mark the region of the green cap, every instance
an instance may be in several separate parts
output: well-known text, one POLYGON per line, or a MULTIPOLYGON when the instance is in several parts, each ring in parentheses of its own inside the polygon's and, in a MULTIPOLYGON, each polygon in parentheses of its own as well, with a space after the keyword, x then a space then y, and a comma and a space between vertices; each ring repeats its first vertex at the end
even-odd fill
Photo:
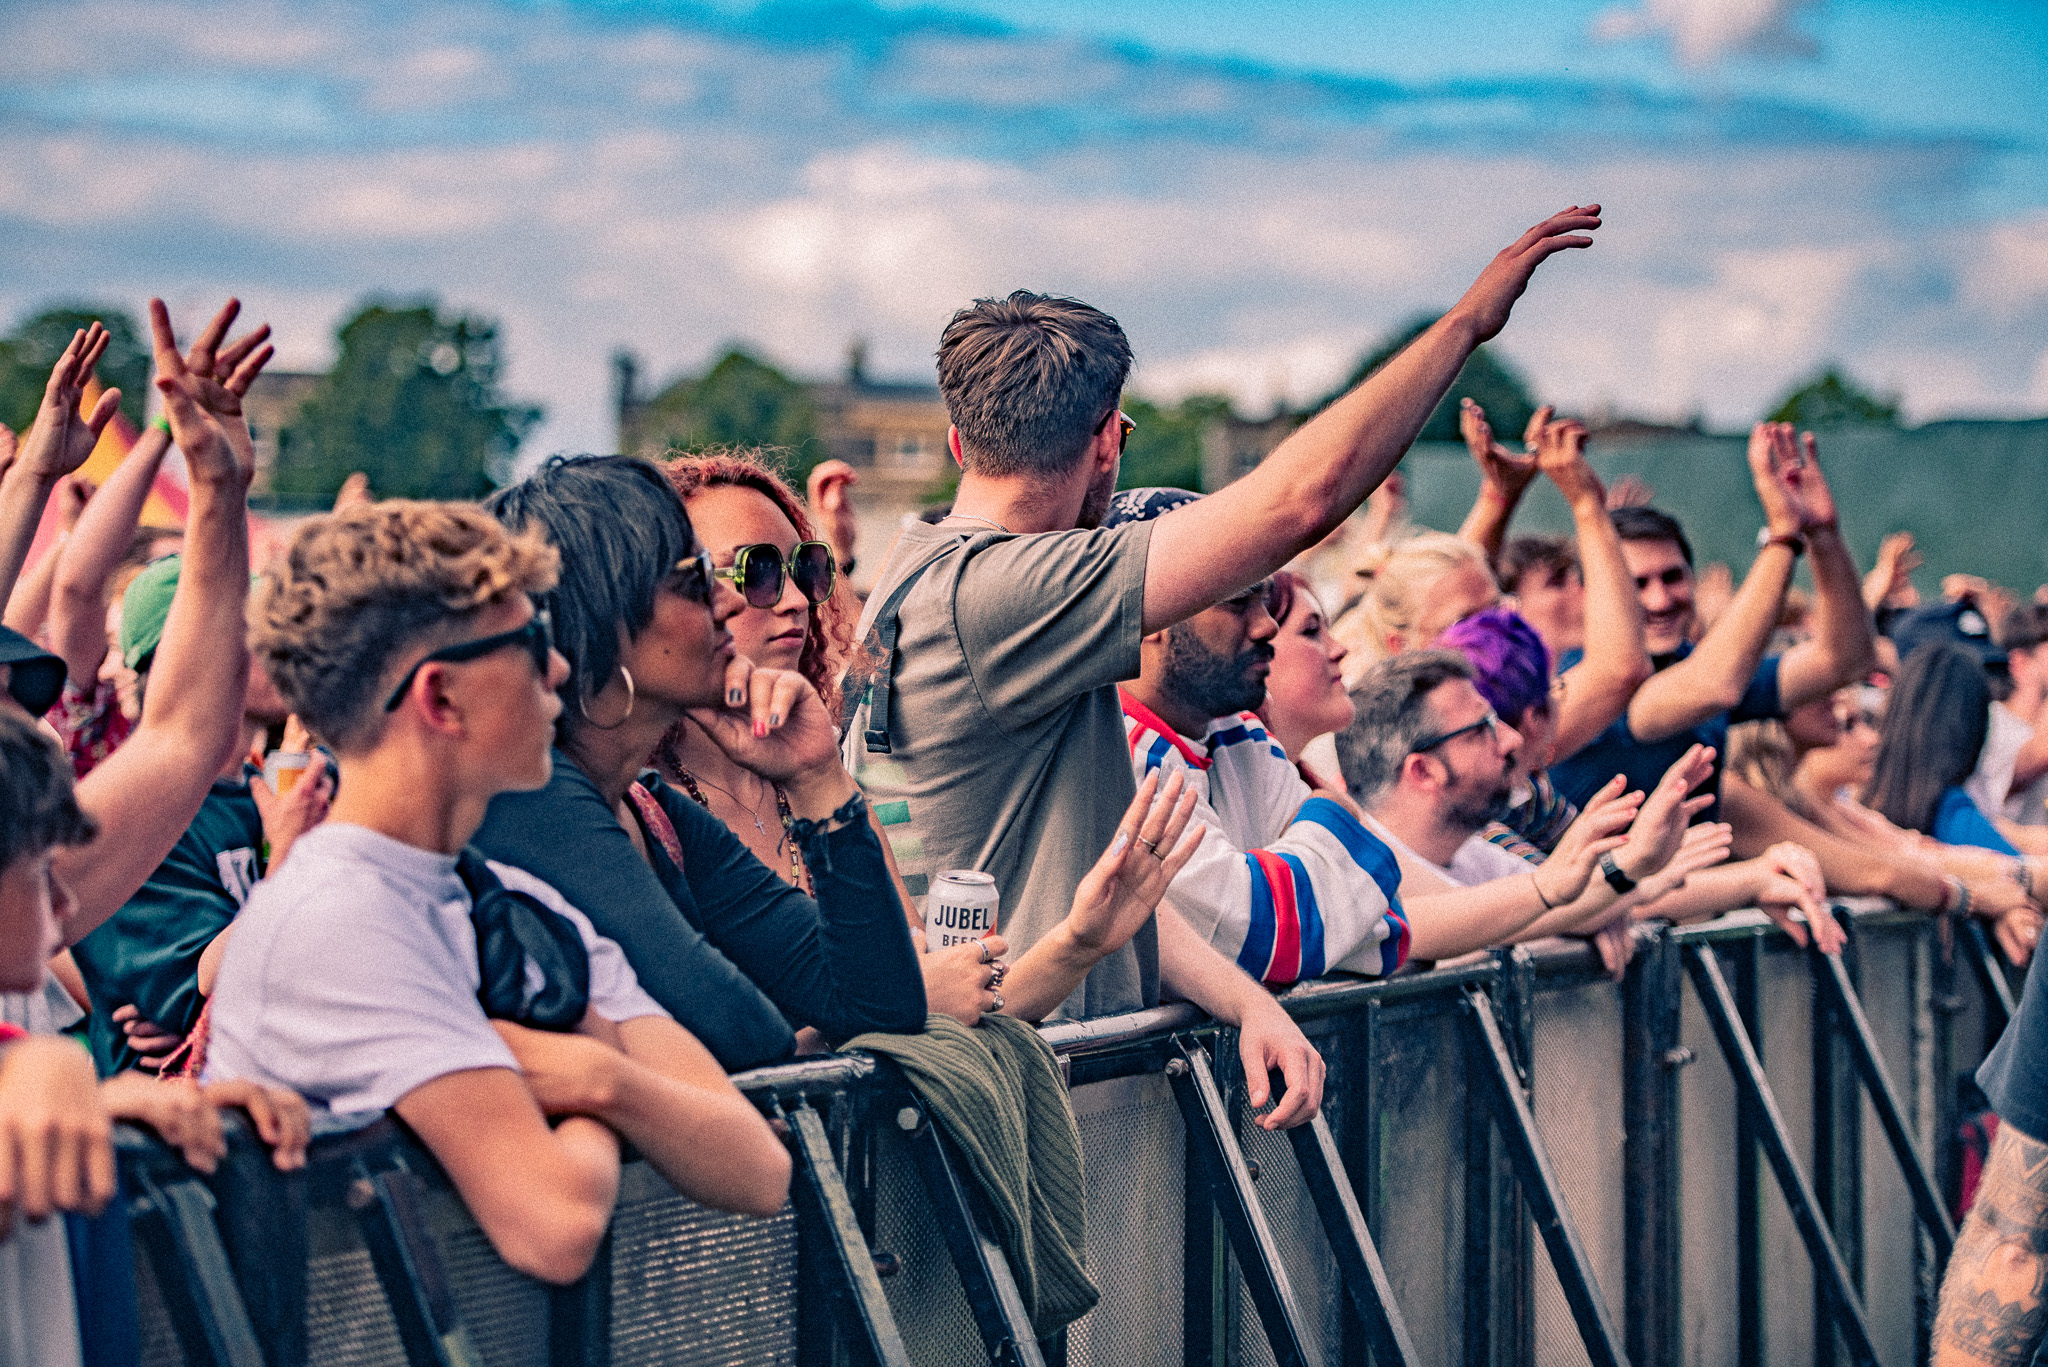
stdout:
POLYGON ((181 555, 174 553, 150 562, 131 582, 122 599, 120 629, 120 645, 124 666, 135 670, 154 653, 160 643, 177 586, 182 563, 181 555))

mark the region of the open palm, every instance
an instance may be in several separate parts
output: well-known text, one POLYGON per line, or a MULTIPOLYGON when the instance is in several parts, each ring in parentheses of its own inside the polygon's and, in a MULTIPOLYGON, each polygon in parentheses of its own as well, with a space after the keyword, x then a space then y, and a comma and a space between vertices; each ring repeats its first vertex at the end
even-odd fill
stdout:
POLYGON ((149 301, 157 381, 172 435, 194 478, 237 480, 245 485, 254 474, 254 450, 240 400, 274 353, 267 323, 225 348, 222 343, 241 306, 231 297, 184 355, 178 352, 169 314, 161 298, 149 301))

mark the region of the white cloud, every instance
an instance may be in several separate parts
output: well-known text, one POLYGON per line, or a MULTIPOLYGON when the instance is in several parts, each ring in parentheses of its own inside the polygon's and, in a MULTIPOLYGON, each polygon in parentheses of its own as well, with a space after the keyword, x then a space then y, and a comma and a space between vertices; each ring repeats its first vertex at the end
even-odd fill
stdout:
POLYGON ((1544 213, 1591 196, 1609 208, 1598 246, 1548 263, 1498 346, 1548 397, 1737 424, 1824 360, 1901 390, 1915 415, 2044 406, 2038 339, 2048 331, 2048 221, 2038 209, 1980 221, 1969 209, 1974 174, 1994 153, 1963 138, 1900 138, 1770 106, 1629 95, 1591 104, 1577 87, 1402 91, 1144 58, 1071 41, 935 30, 806 44, 553 7, 317 0, 291 7, 28 2, 9 15, 17 75, 0 94, 0 306, 170 290, 199 306, 232 288, 277 322, 288 362, 317 366, 353 299, 430 292, 503 321, 511 391, 550 408, 536 450, 609 446, 607 356, 629 344, 659 379, 740 340, 805 373, 835 371, 850 335, 867 337, 877 374, 928 375, 939 327, 965 300, 1022 286, 1088 297, 1123 319, 1139 352, 1139 384, 1167 395, 1224 387, 1256 411, 1321 394, 1389 329, 1450 303, 1495 250, 1544 213), (132 105, 91 114, 103 93, 154 73, 186 96, 175 120, 132 105), (1567 106, 1602 119, 1597 137, 1555 114, 1567 106), (80 45, 81 28, 117 38, 80 45))
POLYGON ((1810 57, 1818 54, 1818 44, 1795 25, 1802 12, 1817 8, 1817 0, 1640 0, 1634 7, 1618 6, 1603 11, 1592 23, 1594 37, 1611 41, 1648 37, 1668 42, 1680 63, 1690 66, 1706 66, 1735 55, 1810 57))

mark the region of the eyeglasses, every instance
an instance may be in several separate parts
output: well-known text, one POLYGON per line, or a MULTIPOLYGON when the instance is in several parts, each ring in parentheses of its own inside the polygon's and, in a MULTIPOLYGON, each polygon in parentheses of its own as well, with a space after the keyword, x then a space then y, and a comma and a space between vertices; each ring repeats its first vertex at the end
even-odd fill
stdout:
POLYGON ((820 540, 798 542, 785 561, 779 547, 766 542, 736 548, 733 566, 712 571, 717 578, 731 581, 751 607, 770 610, 782 597, 787 575, 811 605, 821 603, 831 595, 837 569, 830 547, 820 540))
POLYGON ((681 596, 708 607, 711 601, 714 583, 718 573, 708 550, 701 550, 692 556, 676 562, 664 587, 681 596))
POLYGON ((1116 419, 1119 425, 1119 452, 1120 456, 1127 448, 1129 439, 1138 426, 1118 409, 1113 409, 1097 425, 1094 431, 1099 434, 1108 424, 1112 417, 1116 419))
POLYGON ((425 655, 409 669, 387 700, 383 710, 388 713, 396 710, 404 700, 420 670, 430 663, 457 663, 470 661, 510 646, 521 646, 529 652, 537 673, 544 680, 548 677, 553 645, 550 614, 539 609, 527 623, 513 630, 442 647, 425 655))
POLYGON ((1474 722, 1437 735, 1415 745, 1409 753, 1420 754, 1439 747, 1450 741, 1471 733, 1484 730, 1490 743, 1497 747, 1500 719, 1492 708, 1488 708, 1484 715, 1474 722))

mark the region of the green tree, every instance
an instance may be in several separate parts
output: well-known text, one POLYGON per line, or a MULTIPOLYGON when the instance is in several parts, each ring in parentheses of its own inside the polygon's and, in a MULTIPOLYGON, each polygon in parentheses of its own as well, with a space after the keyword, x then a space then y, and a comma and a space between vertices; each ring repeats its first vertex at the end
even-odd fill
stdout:
POLYGON ((108 329, 109 345, 96 370, 102 385, 122 391, 121 412, 139 427, 146 411, 146 394, 151 372, 151 351, 130 314, 118 308, 96 308, 88 304, 68 304, 44 310, 22 322, 11 336, 0 340, 0 421, 19 432, 35 419, 51 369, 77 331, 96 319, 108 329))
MULTIPOLYGON (((1517 441, 1538 405, 1521 378, 1483 344, 1465 361, 1445 395, 1427 419, 1417 441, 1461 442, 1458 424, 1460 399, 1468 396, 1484 408, 1494 432, 1507 441, 1517 441)), ((1314 407, 1318 411, 1353 388, 1397 354, 1437 320, 1431 316, 1416 319, 1360 361, 1348 378, 1314 407)))
POLYGON ((331 500, 351 471, 363 470, 379 497, 470 499, 484 495, 508 475, 520 441, 543 414, 541 409, 508 403, 498 389, 503 357, 495 322, 470 315, 444 317, 433 300, 406 306, 371 302, 339 329, 339 361, 282 432, 271 486, 278 496, 294 500, 331 500))
POLYGON ((1158 406, 1144 399, 1126 396, 1122 408, 1136 425, 1122 459, 1119 488, 1166 486, 1197 490, 1201 488, 1203 431, 1210 422, 1229 416, 1230 402, 1226 396, 1191 395, 1172 407, 1158 406))
POLYGON ((1833 366, 1828 366, 1817 377, 1789 393, 1768 416, 1767 421, 1792 423, 1804 429, 1853 423, 1897 424, 1898 404, 1864 390, 1833 366))
POLYGON ((695 452, 718 447, 762 447, 780 452, 786 475, 800 490, 812 466, 824 458, 823 445, 817 437, 817 413, 802 384, 739 347, 730 348, 702 377, 677 381, 649 402, 638 418, 637 446, 642 450, 695 452))

